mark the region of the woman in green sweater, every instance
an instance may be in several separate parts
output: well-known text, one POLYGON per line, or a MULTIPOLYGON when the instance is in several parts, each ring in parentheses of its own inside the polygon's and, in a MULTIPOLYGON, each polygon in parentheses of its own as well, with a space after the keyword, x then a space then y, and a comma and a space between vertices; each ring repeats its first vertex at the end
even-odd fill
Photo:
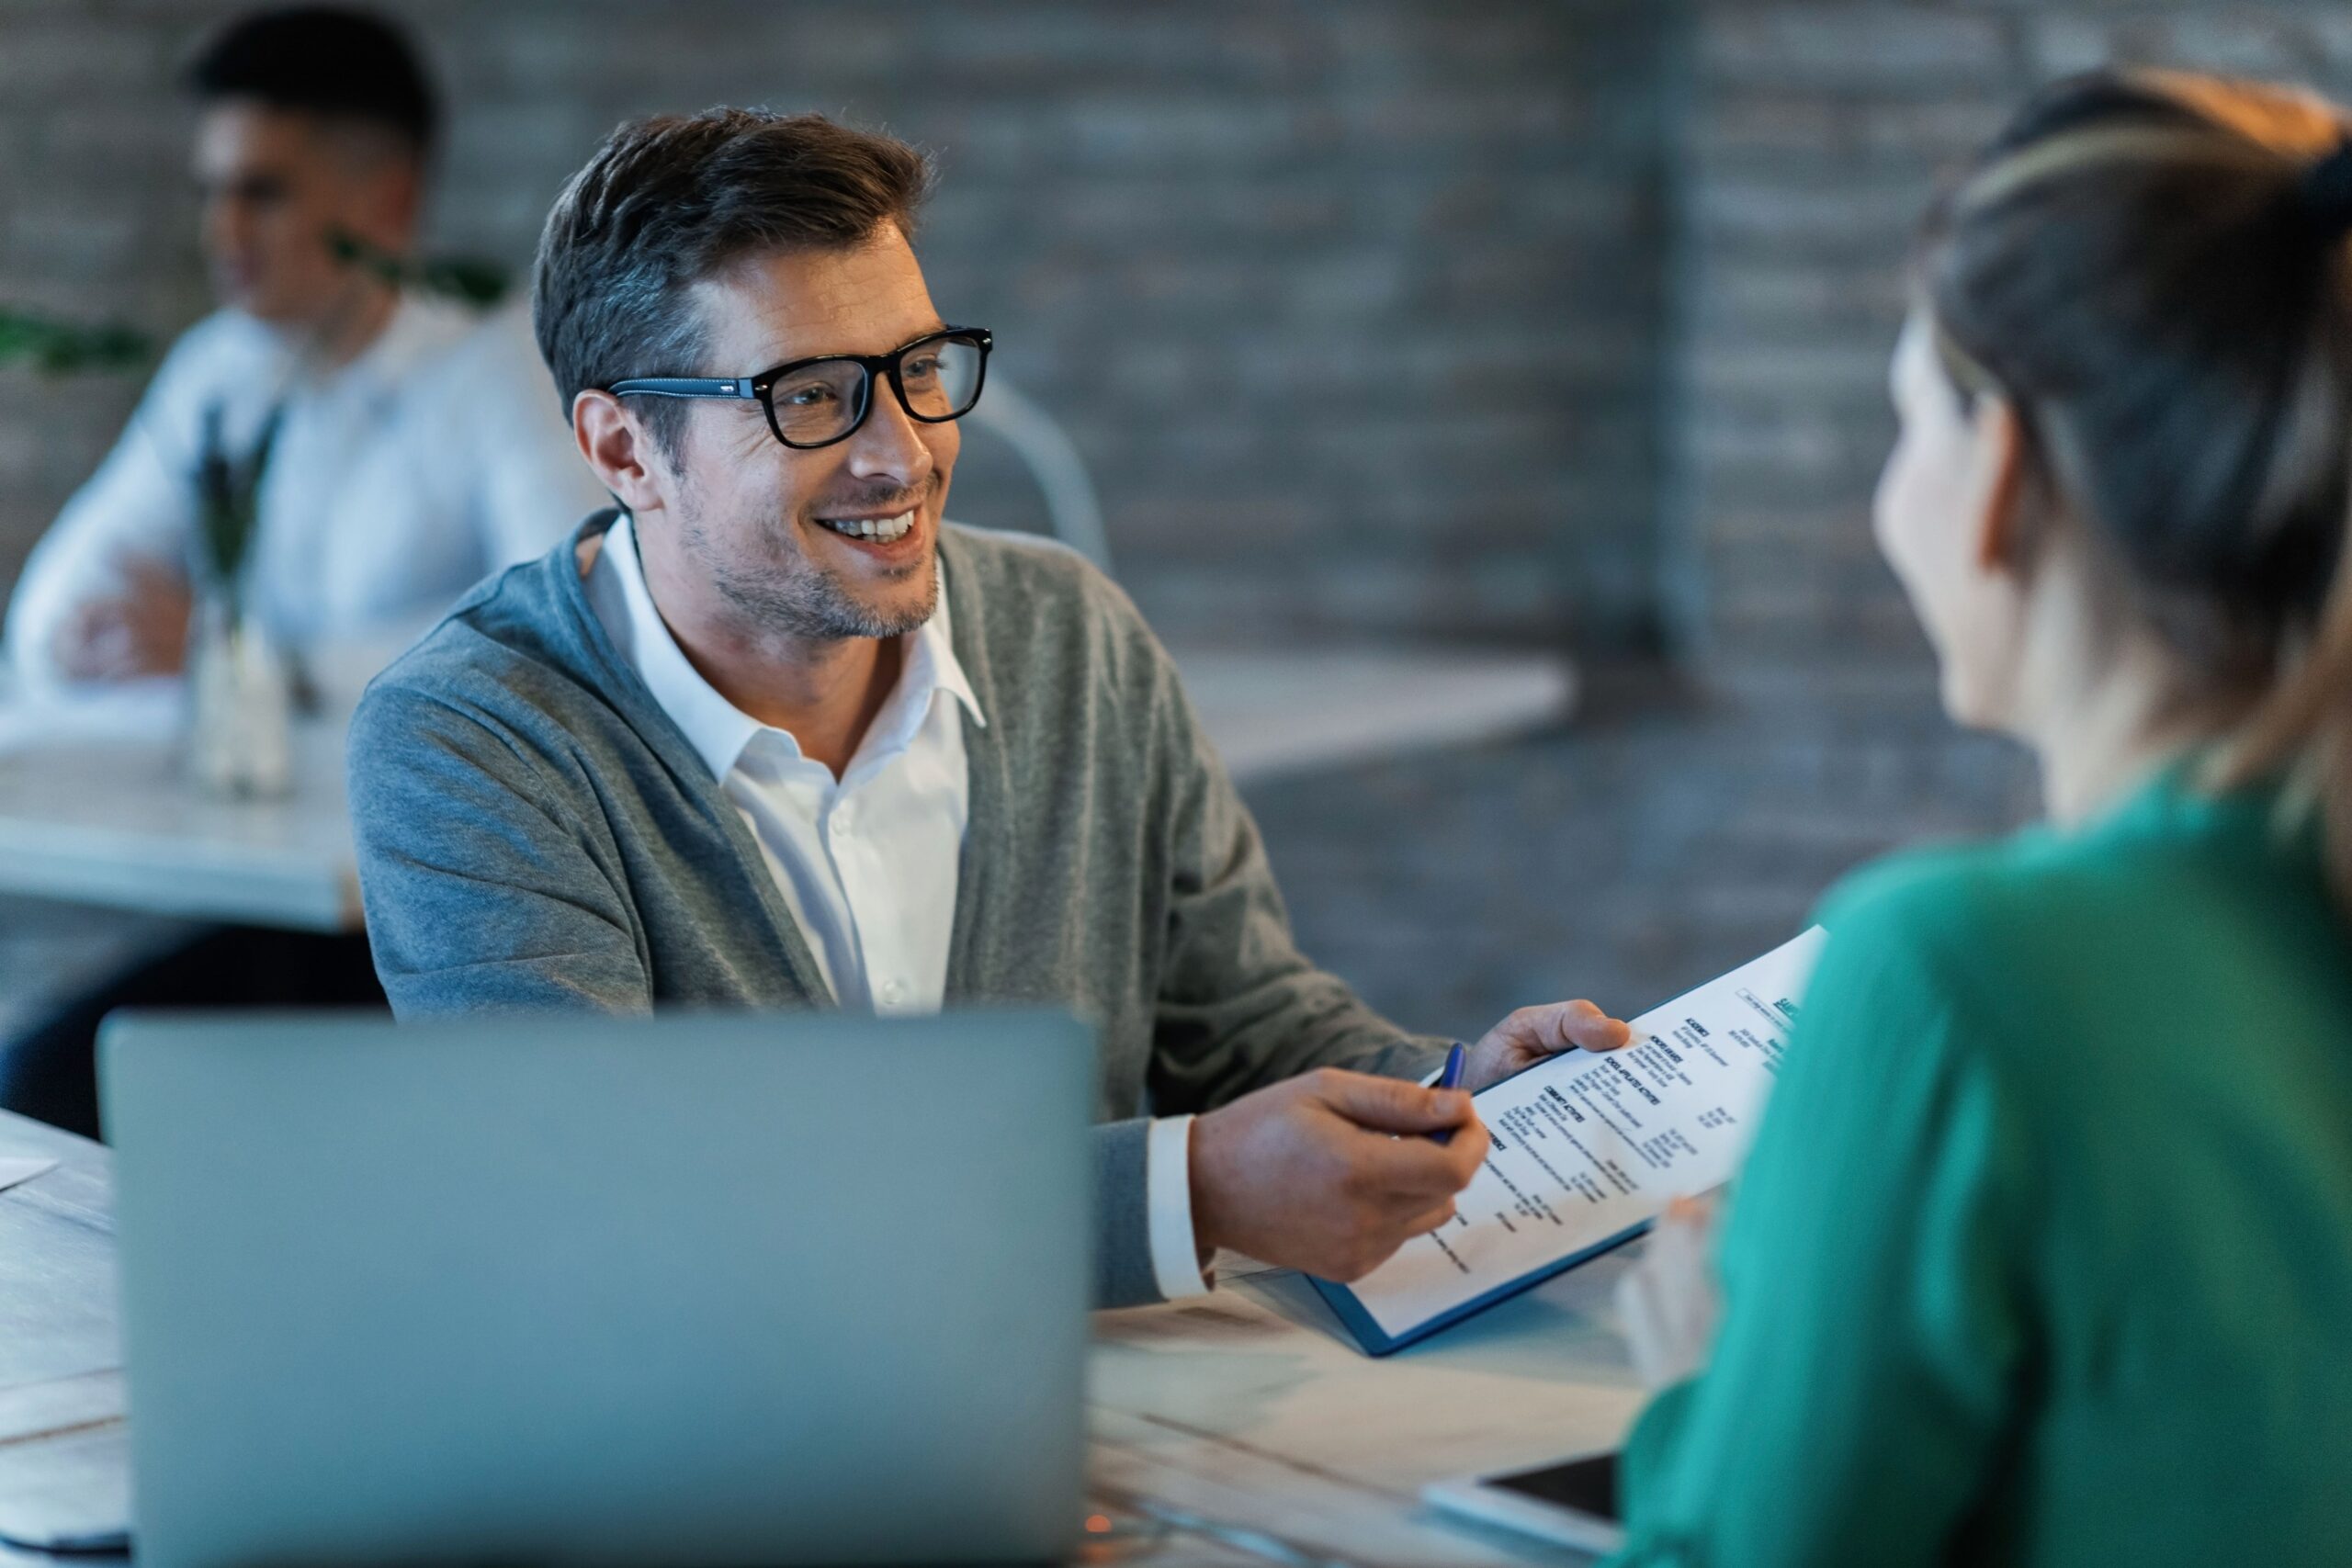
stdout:
POLYGON ((1625 1564, 2352 1564, 2352 148, 2334 110, 2302 96, 2196 78, 2107 74, 2065 83, 2030 106, 1934 213, 1892 380, 1903 431, 1877 499, 1877 532, 1937 646, 1953 716, 2018 735, 2041 760, 2051 822, 1999 844, 1899 857, 1853 879, 1826 907, 1831 939, 1728 1220, 1719 1261, 1723 1307, 1708 1365, 1645 1411, 1624 1454, 1625 1564))

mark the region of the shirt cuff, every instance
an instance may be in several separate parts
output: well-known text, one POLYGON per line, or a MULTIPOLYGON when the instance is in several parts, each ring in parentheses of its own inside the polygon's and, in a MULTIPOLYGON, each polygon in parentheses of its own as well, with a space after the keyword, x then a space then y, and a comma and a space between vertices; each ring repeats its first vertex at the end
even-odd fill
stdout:
POLYGON ((1206 1294, 1212 1288, 1200 1265, 1190 1200, 1190 1135, 1193 1117, 1185 1115, 1154 1120, 1149 1126, 1146 1149, 1147 1224, 1155 1282, 1163 1298, 1175 1300, 1206 1294))

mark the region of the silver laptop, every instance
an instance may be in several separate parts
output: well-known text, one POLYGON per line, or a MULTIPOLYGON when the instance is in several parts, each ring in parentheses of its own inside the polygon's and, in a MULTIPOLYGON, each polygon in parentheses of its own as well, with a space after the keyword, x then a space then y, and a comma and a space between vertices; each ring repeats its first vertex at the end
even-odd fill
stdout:
POLYGON ((103 1043, 104 1113, 116 1160, 138 1556, 141 1568, 457 1562, 700 1565, 1057 1561, 1073 1546, 1081 1521, 1082 1387, 1091 1237, 1089 1141, 1095 1078, 1091 1032, 1059 1015, 986 1014, 893 1021, 826 1015, 490 1021, 433 1025, 219 1015, 114 1019, 103 1043))

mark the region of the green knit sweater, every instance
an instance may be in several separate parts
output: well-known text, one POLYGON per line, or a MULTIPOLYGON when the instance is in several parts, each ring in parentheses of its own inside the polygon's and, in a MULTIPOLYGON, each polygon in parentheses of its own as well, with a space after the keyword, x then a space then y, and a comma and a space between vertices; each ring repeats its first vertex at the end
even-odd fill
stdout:
POLYGON ((2352 930, 2328 897, 2312 834, 2279 835, 2267 791, 2206 799, 2167 774, 2086 831, 2032 831, 1997 846, 1905 857, 1859 878, 1824 914, 1832 935, 1733 1207, 1723 1250, 1725 1316, 1709 1369, 1653 1404, 1627 1452, 1628 1564, 1754 1565, 2352 1563, 2352 930))

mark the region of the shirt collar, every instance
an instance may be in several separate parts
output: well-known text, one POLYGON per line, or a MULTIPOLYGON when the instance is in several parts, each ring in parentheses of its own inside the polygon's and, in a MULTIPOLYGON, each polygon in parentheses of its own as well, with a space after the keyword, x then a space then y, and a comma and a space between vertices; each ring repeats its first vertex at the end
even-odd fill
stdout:
POLYGON ((377 341, 354 364, 353 369, 365 366, 365 373, 385 386, 394 385, 430 366, 441 364, 451 352, 482 328, 489 318, 483 312, 458 302, 404 291, 377 341))
MULTIPOLYGON (((610 570, 620 590, 627 618, 626 627, 606 626, 655 699, 719 781, 734 770, 745 748, 763 732, 775 735, 797 756, 797 739, 747 716, 714 689, 684 656, 650 598, 634 536, 633 518, 624 512, 605 533, 594 571, 610 570)), ((859 750, 859 760, 900 750, 910 743, 942 693, 960 702, 980 728, 988 723, 953 647, 950 614, 942 564, 941 585, 934 615, 905 640, 905 660, 899 682, 859 750)))
MULTIPOLYGON (((390 388, 464 338, 480 322, 476 312, 464 306, 404 291, 397 295, 392 310, 373 339, 352 359, 325 372, 303 377, 309 390, 361 387, 374 391, 390 388)), ((298 356, 296 339, 247 317, 240 318, 250 323, 274 363, 291 367, 298 356)))

